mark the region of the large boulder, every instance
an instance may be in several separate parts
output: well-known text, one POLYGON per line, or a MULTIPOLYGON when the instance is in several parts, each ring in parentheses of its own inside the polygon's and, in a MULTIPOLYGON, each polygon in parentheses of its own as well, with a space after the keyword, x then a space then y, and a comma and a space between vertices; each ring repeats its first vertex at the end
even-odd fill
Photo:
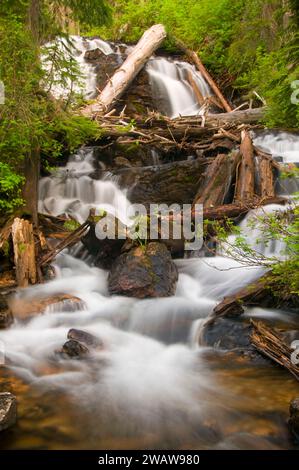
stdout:
POLYGON ((175 294, 177 279, 178 281, 178 272, 169 252, 164 244, 156 242, 151 242, 144 247, 136 247, 132 249, 127 253, 121 254, 116 260, 109 274, 108 283, 108 287, 111 294, 121 295, 139 298, 162 297, 170 296, 175 294))
POLYGON ((16 423, 17 417, 17 402, 15 396, 7 392, 3 392, 5 393, 0 393, 0 432, 12 426, 16 423))

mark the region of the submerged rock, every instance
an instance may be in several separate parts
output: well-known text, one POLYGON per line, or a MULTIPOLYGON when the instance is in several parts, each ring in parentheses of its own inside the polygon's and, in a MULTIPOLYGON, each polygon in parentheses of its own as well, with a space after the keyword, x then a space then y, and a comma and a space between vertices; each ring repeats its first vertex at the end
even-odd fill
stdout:
POLYGON ((15 396, 8 392, 3 392, 5 393, 0 393, 0 432, 12 426, 16 423, 17 417, 17 402, 15 396))
POLYGON ((127 253, 120 255, 116 260, 109 274, 108 283, 109 292, 112 294, 128 296, 140 298, 159 297, 167 297, 175 294, 176 286, 178 275, 177 267, 172 260, 170 254, 165 245, 157 242, 150 242, 147 246, 134 248, 127 253))
POLYGON ((4 329, 10 326, 13 322, 14 321, 12 313, 4 296, 0 294, 0 329, 4 329))
POLYGON ((79 359, 85 357, 89 354, 89 349, 83 344, 78 341, 71 339, 66 342, 59 353, 62 357, 65 357, 75 359, 79 359))
POLYGON ((73 340, 76 342, 82 343, 87 346, 95 348, 103 348, 103 344, 102 340, 91 334, 85 331, 76 329, 70 329, 68 333, 67 337, 69 340, 73 340))
POLYGON ((299 440, 299 398, 296 398, 291 401, 289 410, 290 412, 290 418, 288 422, 290 431, 296 439, 297 440, 299 440))
POLYGON ((9 305, 13 313, 14 317, 22 320, 30 318, 33 316, 47 312, 57 309, 63 308, 64 311, 72 312, 78 310, 82 310, 86 307, 83 301, 77 297, 71 295, 65 294, 58 294, 42 298, 35 297, 34 299, 30 297, 27 298, 22 296, 14 296, 9 299, 9 305))

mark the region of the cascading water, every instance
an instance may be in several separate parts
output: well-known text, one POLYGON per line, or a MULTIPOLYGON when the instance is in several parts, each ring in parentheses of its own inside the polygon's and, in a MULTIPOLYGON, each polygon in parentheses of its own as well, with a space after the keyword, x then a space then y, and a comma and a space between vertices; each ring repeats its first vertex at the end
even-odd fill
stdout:
POLYGON ((162 101, 162 106, 167 115, 172 118, 180 116, 197 115, 202 113, 201 107, 193 86, 197 87, 203 98, 211 96, 211 92, 207 84, 200 73, 193 66, 188 63, 180 61, 174 61, 163 58, 154 58, 149 61, 147 67, 147 71, 149 75, 153 93, 159 103, 162 101))
MULTIPOLYGON (((152 57, 148 62, 146 69, 150 79, 153 95, 160 111, 171 117, 176 117, 180 115, 197 115, 202 112, 200 103, 197 97, 197 93, 201 95, 203 99, 211 95, 211 90, 200 73, 190 64, 186 62, 158 57, 152 57)), ((97 67, 85 60, 85 55, 87 51, 99 49, 106 55, 115 54, 119 60, 119 66, 123 62, 124 58, 119 46, 115 46, 99 39, 90 39, 77 36, 71 36, 69 42, 62 38, 53 43, 46 45, 43 60, 45 70, 49 73, 51 72, 51 62, 47 61, 46 58, 50 50, 56 46, 68 62, 75 61, 80 69, 81 75, 79 83, 71 83, 70 79, 63 87, 59 82, 59 77, 54 77, 54 81, 51 90, 55 97, 66 97, 71 88, 75 93, 82 94, 87 99, 92 99, 96 97, 98 93, 97 86, 97 67)), ((121 45, 127 55, 131 50, 129 46, 121 45)))
MULTIPOLYGON (((265 271, 262 267, 248 268, 220 253, 216 256, 177 260, 179 279, 175 296, 169 298, 140 300, 117 296, 109 296, 107 286, 107 272, 94 266, 92 257, 83 255, 81 245, 60 254, 55 261, 56 279, 16 293, 16 300, 23 302, 64 294, 78 297, 81 301, 64 300, 47 307, 44 313, 24 322, 19 320, 9 329, 0 333, 10 371, 15 374, 22 417, 20 427, 12 432, 13 440, 7 443, 7 448, 119 448, 187 448, 204 449, 289 447, 284 411, 290 398, 296 393, 296 384, 281 371, 237 365, 230 369, 232 361, 220 351, 196 345, 202 324, 219 300, 255 280, 265 271), (70 328, 82 329, 100 338, 103 347, 92 351, 89 358, 81 361, 61 359, 56 353, 65 341, 70 328)), ((121 189, 107 172, 95 180, 95 156, 92 148, 85 147, 71 157, 66 165, 41 180, 39 210, 46 214, 71 216, 82 223, 87 217, 91 207, 113 213, 122 219, 126 217, 129 203, 126 191, 121 189)), ((186 79, 189 66, 170 63, 165 59, 152 59, 148 72, 156 81, 155 85, 166 93, 171 115, 198 112, 199 106, 186 79)), ((255 144, 273 153, 273 138, 255 136, 255 144)), ((278 153, 288 161, 296 162, 296 156, 288 154, 284 143, 278 153)), ((248 235, 247 221, 254 215, 251 211, 242 223, 240 228, 248 235)), ((270 251, 278 255, 282 248, 275 244, 270 251)), ((256 316, 265 316, 269 313, 260 308, 256 316)), ((153 165, 161 165, 154 153, 153 165)), ((209 91, 200 83, 202 94, 209 91)), ((294 144, 295 151, 299 143, 299 138, 294 144)))

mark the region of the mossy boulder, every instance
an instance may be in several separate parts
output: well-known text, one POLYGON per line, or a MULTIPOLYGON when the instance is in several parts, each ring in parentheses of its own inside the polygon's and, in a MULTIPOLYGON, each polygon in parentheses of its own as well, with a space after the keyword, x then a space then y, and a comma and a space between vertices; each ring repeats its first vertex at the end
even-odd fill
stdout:
POLYGON ((108 287, 111 294, 128 296, 139 298, 164 297, 175 295, 176 286, 178 275, 177 267, 172 260, 170 254, 165 245, 157 242, 152 242, 144 247, 135 247, 128 252, 120 255, 116 260, 109 274, 108 283, 108 287))

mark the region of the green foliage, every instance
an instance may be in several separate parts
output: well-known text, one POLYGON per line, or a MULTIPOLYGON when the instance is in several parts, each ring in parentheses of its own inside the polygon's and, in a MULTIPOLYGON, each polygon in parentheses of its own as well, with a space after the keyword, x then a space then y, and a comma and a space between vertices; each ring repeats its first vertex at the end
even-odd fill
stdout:
MULTIPOLYGON (((160 22, 165 25, 169 35, 179 38, 188 46, 196 50, 207 67, 221 83, 228 83, 244 95, 244 101, 255 91, 267 101, 268 109, 266 124, 272 126, 297 127, 299 123, 299 106, 291 101, 292 89, 290 84, 299 79, 299 45, 298 36, 299 12, 298 1, 294 0, 285 3, 280 0, 200 0, 196 1, 190 0, 111 0, 114 22, 112 27, 104 27, 91 30, 91 34, 99 34, 108 39, 116 39, 124 41, 137 41, 145 30, 153 24, 160 22), (292 17, 288 10, 291 6, 292 17)), ((167 47, 173 48, 173 43, 168 41, 167 47)))
POLYGON ((65 221, 63 226, 65 230, 72 232, 76 230, 76 229, 80 227, 80 225, 77 221, 73 219, 70 219, 65 221))
POLYGON ((85 2, 74 0, 54 0, 50 2, 43 0, 1 0, 0 7, 0 79, 5 87, 5 103, 0 105, 0 158, 1 170, 0 209, 2 213, 11 211, 22 203, 20 188, 24 180, 21 176, 26 160, 34 152, 38 151, 43 159, 42 163, 45 168, 56 158, 62 156, 66 151, 71 152, 88 140, 95 139, 101 134, 96 123, 74 113, 75 102, 72 93, 66 102, 55 102, 49 94, 52 86, 58 82, 61 87, 69 87, 69 83, 73 83, 80 80, 79 72, 74 61, 68 60, 63 51, 54 45, 41 48, 40 44, 58 35, 66 37, 65 47, 68 47, 67 35, 62 32, 59 26, 60 18, 55 16, 57 12, 57 5, 71 8, 71 16, 77 21, 81 21, 86 25, 100 25, 109 18, 109 9, 103 0, 89 0, 85 2), (40 57, 42 51, 45 60, 49 60, 52 65, 49 70, 42 70, 40 57), (38 35, 31 24, 33 21, 37 24, 38 35), (29 8, 33 5, 39 5, 32 12, 29 8))
POLYGON ((22 204, 21 193, 21 185, 24 179, 19 175, 12 171, 9 165, 0 162, 0 217, 5 214, 12 213, 15 208, 22 204))
POLYGON ((217 221, 213 221, 205 220, 205 234, 213 232, 215 241, 223 246, 225 255, 238 261, 241 265, 248 266, 261 266, 271 270, 276 278, 276 285, 283 289, 284 294, 288 295, 292 294, 299 295, 299 207, 295 205, 291 211, 281 212, 276 212, 259 215, 254 215, 248 222, 248 228, 254 231, 258 226, 260 234, 259 239, 249 241, 241 232, 239 227, 234 225, 233 221, 229 219, 226 220, 224 225, 217 221), (260 247, 268 246, 273 242, 273 239, 284 243, 284 247, 283 252, 278 255, 264 255, 260 247), (233 239, 228 235, 234 235, 233 239))

